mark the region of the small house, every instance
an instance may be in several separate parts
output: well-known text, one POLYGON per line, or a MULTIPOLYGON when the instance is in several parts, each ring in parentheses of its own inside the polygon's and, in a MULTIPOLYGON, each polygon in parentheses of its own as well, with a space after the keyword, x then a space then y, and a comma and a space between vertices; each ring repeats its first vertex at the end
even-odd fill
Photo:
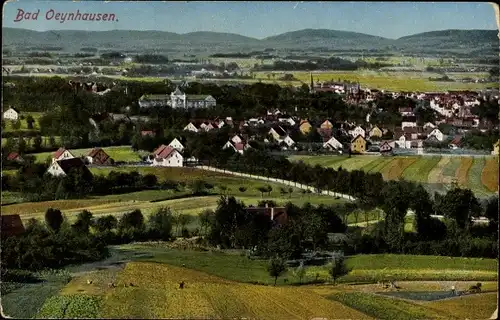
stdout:
POLYGON ((333 125, 329 120, 325 120, 320 126, 321 129, 330 129, 330 131, 333 127, 333 125))
POLYGON ((363 136, 361 137, 365 138, 365 134, 366 134, 365 130, 361 127, 360 126, 356 126, 353 130, 350 131, 350 133, 355 139, 358 136, 363 136))
POLYGON ((275 140, 279 142, 283 141, 287 135, 286 131, 280 126, 273 126, 269 131, 269 133, 274 139, 275 140))
POLYGON ((499 155, 500 143, 500 139, 493 145, 493 149, 492 153, 493 155, 497 155, 497 156, 499 155))
POLYGON ((183 167, 183 157, 180 152, 170 146, 162 145, 157 149, 153 152, 154 157, 152 165, 153 166, 178 167, 183 167))
POLYGON ((112 160, 108 154, 101 148, 93 148, 86 157, 86 161, 90 164, 100 165, 104 165, 111 164, 112 160))
POLYGON ((331 136, 323 145, 323 148, 331 150, 342 150, 343 146, 335 137, 331 136))
POLYGON ((300 124, 299 125, 299 129, 302 134, 306 135, 311 131, 312 127, 308 120, 301 120, 300 124))
POLYGON ((175 149, 179 152, 182 153, 184 149, 184 147, 182 143, 176 138, 175 138, 169 143, 168 147, 169 146, 175 149))
POLYGON ((8 108, 3 114, 3 118, 7 120, 10 120, 15 121, 19 120, 20 115, 20 111, 15 108, 11 107, 8 108))
POLYGON ((16 152, 12 152, 8 154, 6 159, 9 161, 20 162, 24 161, 23 160, 23 158, 16 152))
POLYGON ((388 155, 392 154, 393 149, 390 144, 386 141, 384 141, 380 146, 379 150, 382 155, 388 155))
POLYGON ((366 150, 366 142, 365 138, 361 135, 357 135, 351 142, 351 152, 356 153, 364 153, 366 150))
POLYGON ((52 163, 53 162, 59 161, 61 160, 75 158, 73 154, 68 150, 62 147, 61 146, 53 155, 52 163))
POLYGON ((370 138, 375 137, 381 138, 383 134, 382 130, 377 126, 375 126, 369 130, 369 136, 370 138))
POLYGON ((65 176, 73 170, 80 169, 82 170, 85 177, 89 179, 92 177, 92 174, 85 164, 81 158, 67 158, 60 160, 55 161, 48 167, 47 173, 53 176, 65 176))
POLYGON ((185 131, 198 132, 198 128, 191 122, 189 124, 185 126, 183 130, 185 131))
POLYGON ((437 128, 434 128, 428 135, 428 137, 435 136, 437 140, 441 142, 444 141, 445 137, 443 133, 437 128))
POLYGON ((258 214, 266 216, 272 221, 274 227, 278 227, 284 225, 288 220, 287 211, 285 207, 268 207, 267 203, 265 207, 249 207, 245 208, 248 213, 256 215, 258 214))

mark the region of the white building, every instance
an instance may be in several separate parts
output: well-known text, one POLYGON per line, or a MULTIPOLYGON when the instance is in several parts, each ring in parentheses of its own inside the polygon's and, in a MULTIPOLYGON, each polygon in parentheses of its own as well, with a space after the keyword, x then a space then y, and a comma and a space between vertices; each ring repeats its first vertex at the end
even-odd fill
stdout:
POLYGON ((54 154, 52 160, 53 163, 57 161, 75 158, 73 154, 68 150, 65 150, 67 149, 60 147, 54 154))
POLYGON ((330 139, 323 144, 323 148, 329 149, 332 150, 332 149, 336 150, 340 150, 344 147, 343 146, 336 138, 332 136, 330 139))
POLYGON ((356 126, 354 129, 349 132, 350 133, 352 137, 358 137, 356 136, 361 135, 364 139, 366 133, 364 129, 359 126, 356 126))
POLYGON ((183 167, 184 159, 180 152, 170 146, 161 145, 154 153, 154 157, 152 165, 153 166, 177 167, 183 167))
POLYGON ((444 141, 444 135, 438 128, 434 128, 428 135, 428 137, 435 136, 437 140, 441 142, 444 141))
POLYGON ((291 137, 287 135, 282 141, 284 143, 289 147, 292 147, 295 143, 295 142, 291 137))
POLYGON ((175 149, 181 153, 183 152, 184 148, 184 147, 180 141, 176 138, 175 138, 169 143, 171 144, 167 145, 175 149))
POLYGON ((78 168, 83 168, 84 174, 88 175, 92 175, 81 158, 70 158, 61 160, 52 162, 47 171, 47 173, 53 176, 66 176, 70 170, 78 168))
POLYGON ((19 111, 14 108, 10 107, 8 107, 10 108, 3 113, 3 117, 4 119, 16 121, 19 120, 19 111))
POLYGON ((206 108, 216 106, 216 100, 212 96, 208 95, 188 95, 177 89, 169 95, 143 95, 139 100, 139 106, 143 108, 159 106, 170 106, 173 108, 206 108))
POLYGON ((195 125, 191 122, 189 124, 185 126, 183 130, 186 131, 191 131, 197 133, 198 131, 198 130, 195 125))

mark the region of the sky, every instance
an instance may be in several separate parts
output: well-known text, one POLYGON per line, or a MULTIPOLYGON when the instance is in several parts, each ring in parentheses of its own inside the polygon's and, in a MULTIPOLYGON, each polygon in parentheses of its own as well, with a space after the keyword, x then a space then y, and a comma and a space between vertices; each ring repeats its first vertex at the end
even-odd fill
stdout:
POLYGON ((74 2, 70 0, 52 1, 12 0, 4 3, 3 12, 3 27, 11 27, 29 29, 40 31, 53 30, 90 30, 94 31, 111 30, 154 30, 184 33, 199 31, 228 32, 260 39, 286 32, 309 28, 314 29, 327 29, 358 32, 395 39, 400 37, 423 32, 450 29, 497 29, 494 10, 491 4, 486 2, 318 2, 298 1, 292 2, 216 1, 120 2, 86 1, 74 2), (55 20, 55 13, 76 13, 78 9, 80 13, 115 14, 115 21, 67 21, 55 20), (27 18, 29 13, 35 13, 40 10, 36 20, 27 18), (21 9, 25 18, 18 17, 21 9))

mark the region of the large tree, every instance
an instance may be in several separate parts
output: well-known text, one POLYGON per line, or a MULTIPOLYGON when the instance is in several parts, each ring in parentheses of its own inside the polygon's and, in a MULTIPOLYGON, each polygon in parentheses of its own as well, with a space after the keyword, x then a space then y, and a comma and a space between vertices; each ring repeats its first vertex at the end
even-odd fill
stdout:
POLYGON ((481 209, 479 202, 470 189, 455 188, 448 191, 445 196, 440 199, 438 206, 438 212, 447 218, 454 219, 460 229, 468 231, 471 225, 472 218, 480 215, 481 209))

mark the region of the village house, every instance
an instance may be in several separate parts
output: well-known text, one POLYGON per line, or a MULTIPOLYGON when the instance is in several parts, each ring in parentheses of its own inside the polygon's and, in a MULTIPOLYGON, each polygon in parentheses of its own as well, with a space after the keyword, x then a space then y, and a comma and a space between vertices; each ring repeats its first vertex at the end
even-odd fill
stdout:
POLYGON ((155 132, 151 130, 142 130, 141 132, 141 136, 144 137, 153 137, 155 136, 155 132))
POLYGON ((232 141, 228 141, 222 148, 223 149, 231 149, 235 152, 242 154, 248 149, 252 147, 249 144, 245 143, 233 143, 232 141))
POLYGON ((445 137, 445 135, 437 128, 435 128, 427 135, 428 137, 435 136, 437 140, 441 142, 444 141, 445 137))
POLYGON ((176 138, 175 138, 169 143, 168 147, 169 146, 175 149, 179 152, 182 153, 184 149, 184 147, 182 143, 176 138))
POLYGON ((0 233, 2 238, 4 239, 8 237, 17 236, 23 234, 25 231, 25 229, 19 214, 12 214, 10 215, 1 215, 0 217, 1 231, 0 233))
POLYGON ((284 140, 287 135, 286 131, 280 126, 274 126, 269 130, 268 134, 270 134, 273 138, 275 140, 278 142, 280 142, 284 140))
POLYGON ((256 207, 250 206, 244 209, 249 213, 255 215, 263 215, 269 217, 273 223, 273 227, 279 227, 285 224, 288 220, 287 211, 285 207, 269 207, 266 203, 266 207, 256 207))
POLYGON ((9 161, 19 162, 23 162, 25 160, 16 152, 12 152, 8 154, 6 159, 9 161))
POLYGON ((11 107, 8 108, 3 114, 3 118, 7 120, 10 120, 15 121, 19 120, 20 115, 20 111, 15 108, 11 107))
POLYGON ((335 137, 331 136, 323 145, 323 148, 330 150, 342 150, 343 146, 335 137))
POLYGON ((364 153, 366 150, 366 142, 365 138, 361 135, 357 135, 351 142, 351 152, 356 153, 364 153))
POLYGON ((90 164, 101 165, 107 165, 113 163, 113 161, 107 153, 101 148, 93 148, 86 157, 86 161, 90 164))
POLYGON ((497 155, 497 156, 499 155, 500 145, 500 138, 493 146, 492 155, 497 155))
POLYGON ((325 120, 320 126, 321 129, 330 129, 330 131, 333 127, 333 125, 329 120, 325 120))
POLYGON ((183 167, 184 160, 182 154, 171 146, 162 145, 153 152, 154 159, 153 160, 152 166, 178 167, 183 167))
POLYGON ((238 135, 234 135, 230 140, 232 143, 236 144, 243 143, 243 139, 239 136, 238 135))
POLYGON ((302 134, 306 135, 311 131, 312 127, 308 120, 301 120, 299 125, 299 129, 302 134))
POLYGON ((198 128, 191 122, 189 124, 185 126, 183 130, 185 131, 189 131, 197 133, 198 132, 198 128))
POLYGON ((279 118, 278 121, 280 122, 289 124, 291 126, 295 126, 296 122, 290 117, 286 118, 279 118))
POLYGON ((81 158, 67 158, 55 161, 48 167, 47 173, 53 176, 66 176, 71 170, 81 169, 84 175, 88 178, 92 177, 92 174, 85 164, 81 158))
POLYGON ((391 155, 393 150, 393 149, 390 144, 386 141, 385 141, 383 142, 382 142, 379 148, 379 153, 380 151, 381 155, 391 155))
POLYGON ((169 106, 173 108, 206 108, 216 106, 216 100, 210 95, 192 95, 183 93, 179 88, 175 88, 177 89, 169 95, 165 94, 144 95, 140 97, 139 102, 139 106, 142 108, 169 106))
POLYGON ((414 115, 413 110, 411 107, 400 107, 399 109, 399 113, 403 116, 412 116, 414 115))
POLYGON ((295 141, 288 135, 286 135, 284 139, 281 142, 281 144, 283 144, 287 146, 288 147, 292 147, 295 143, 295 141))
POLYGON ((366 134, 365 130, 361 127, 360 126, 356 126, 353 130, 349 131, 350 135, 355 138, 360 135, 361 136, 364 138, 365 138, 365 134, 366 134))
POLYGON ((426 129, 433 129, 437 127, 433 124, 434 123, 429 122, 428 122, 424 124, 423 128, 426 129))
POLYGON ((368 135, 369 135, 369 138, 377 137, 380 138, 383 136, 383 131, 377 126, 375 126, 371 128, 368 135))
POLYGON ((75 158, 73 154, 68 150, 64 149, 66 148, 60 147, 53 155, 52 162, 55 162, 61 160, 75 158))

